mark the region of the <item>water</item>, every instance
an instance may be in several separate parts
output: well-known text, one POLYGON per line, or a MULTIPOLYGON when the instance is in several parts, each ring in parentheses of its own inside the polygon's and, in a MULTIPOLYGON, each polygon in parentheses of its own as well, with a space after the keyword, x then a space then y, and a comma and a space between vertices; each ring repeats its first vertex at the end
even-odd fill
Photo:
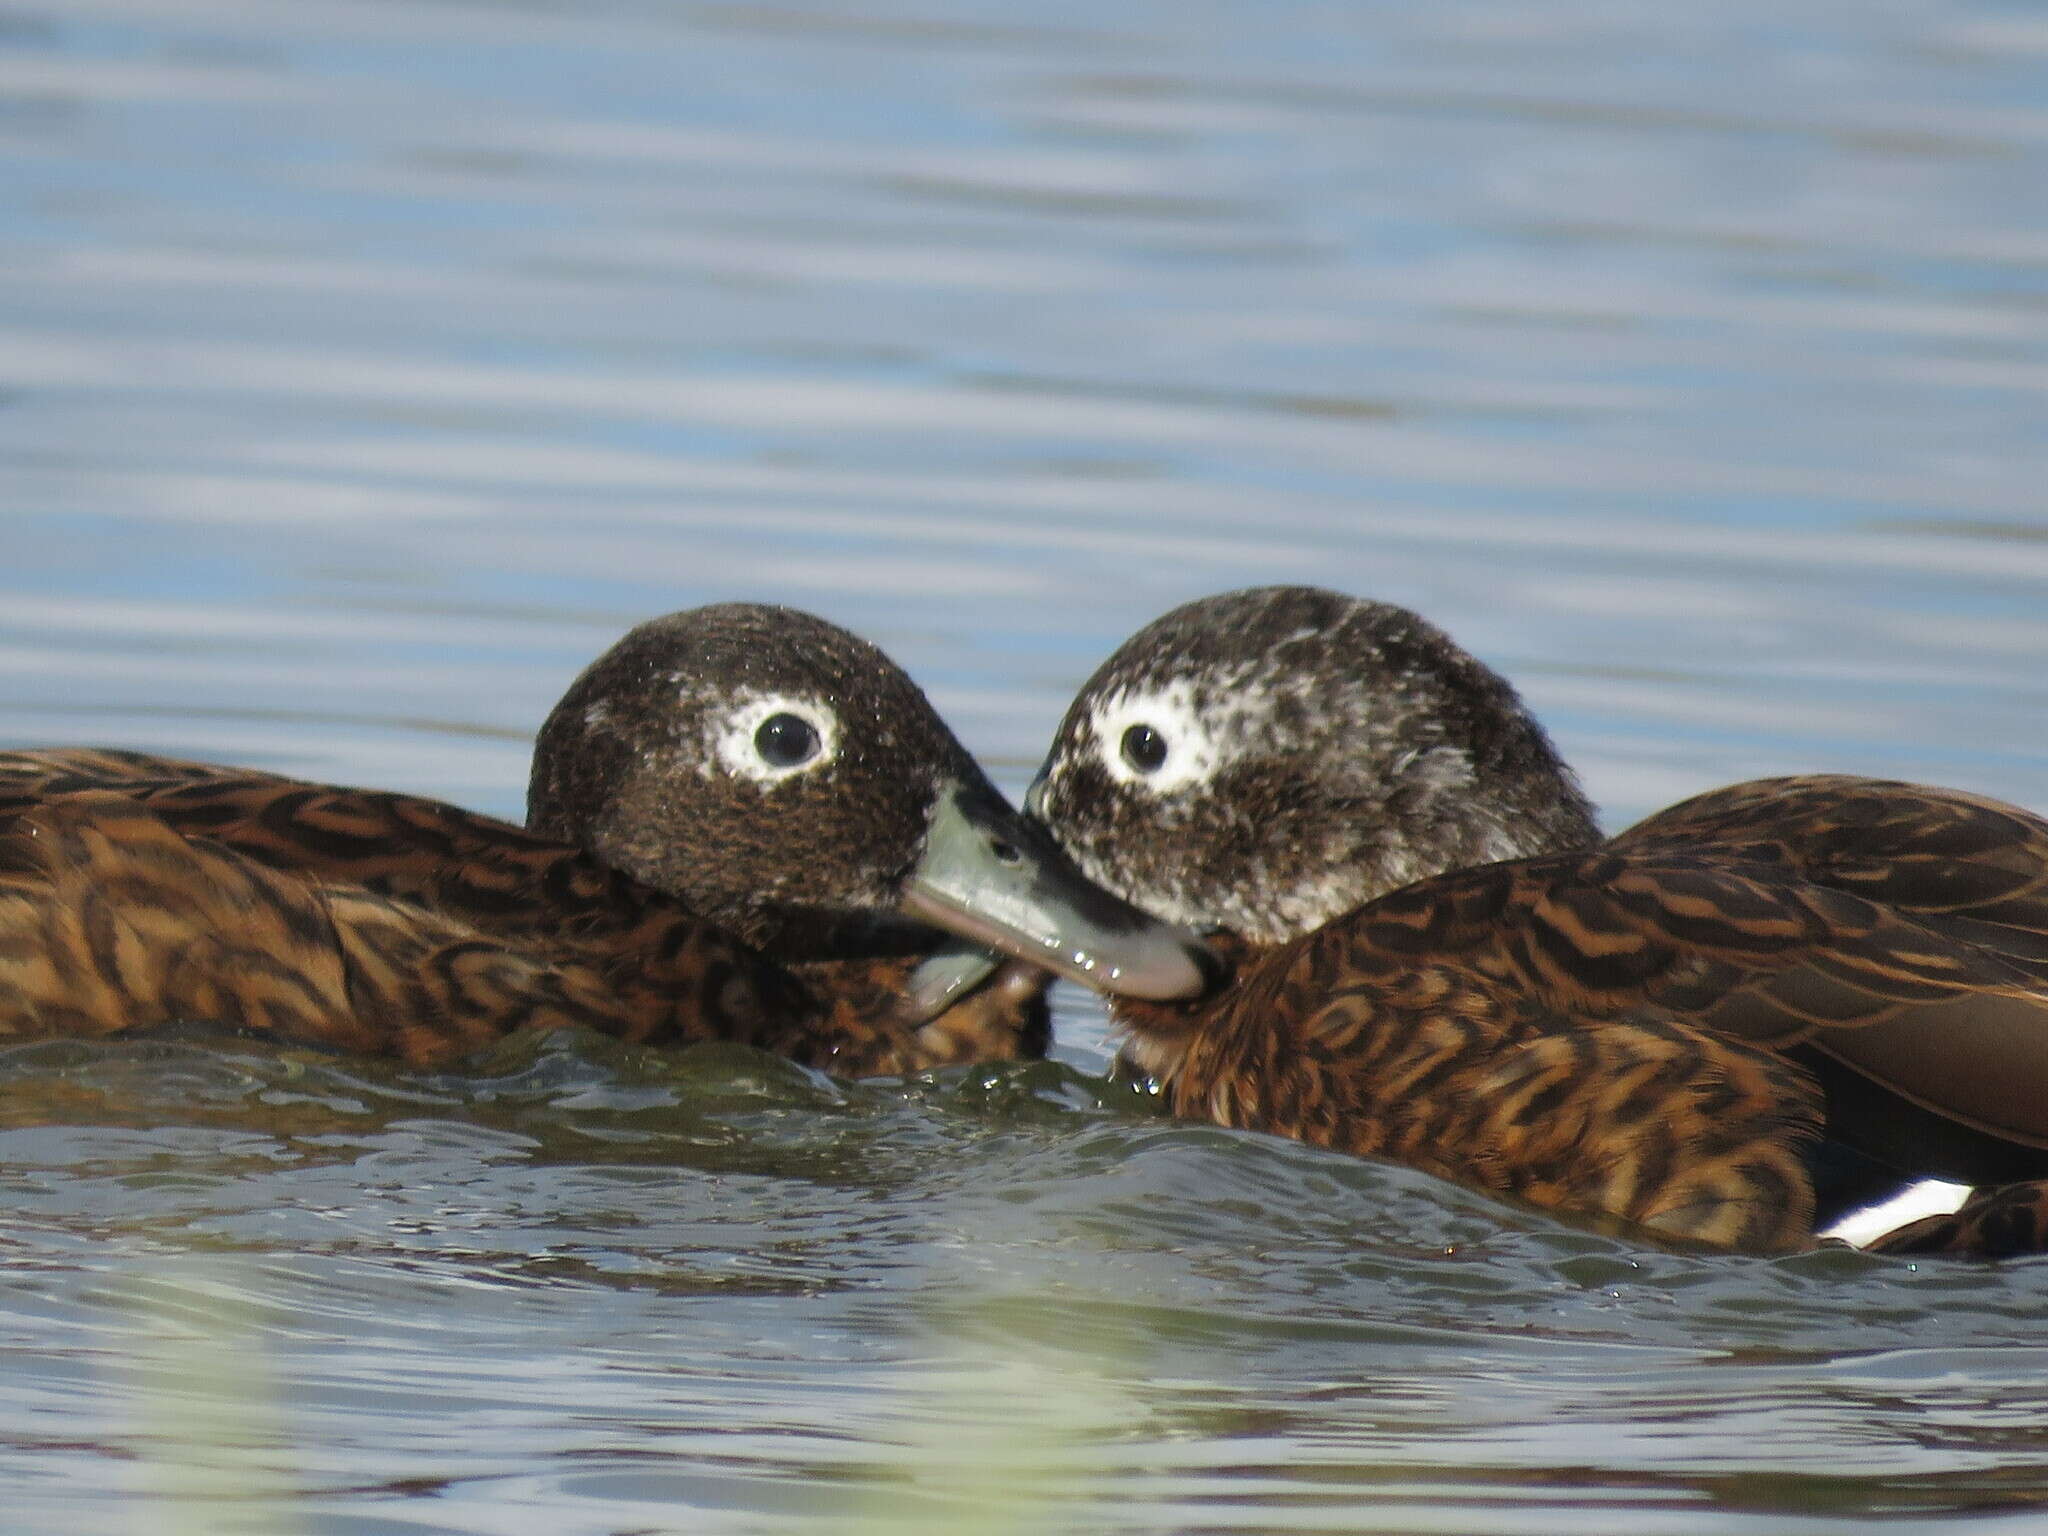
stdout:
MULTIPOLYGON (((2036 5, 1890 0, 1364 4, 659 3, 655 0, 14 0, 0 11, 0 741, 122 744, 433 793, 516 816, 531 730, 574 672, 635 620, 730 596, 794 602, 869 634, 907 665, 1008 789, 1020 790, 1074 687, 1121 637, 1177 600, 1254 581, 1307 579, 1416 605, 1520 682, 1616 825, 1688 791, 1751 774, 1825 768, 1936 779, 2047 807, 2048 21, 2036 5)), ((1773 1261, 1666 1255, 1382 1166, 1165 1120, 1105 1085, 1102 1013, 1063 988, 1058 1062, 849 1086, 731 1050, 663 1056, 583 1040, 515 1041, 467 1074, 433 1076, 183 1039, 0 1052, 0 1528, 328 1533, 947 1530, 1785 1533, 2040 1526, 2048 1499, 2048 1265, 1926 1266, 1836 1253, 1773 1261)))

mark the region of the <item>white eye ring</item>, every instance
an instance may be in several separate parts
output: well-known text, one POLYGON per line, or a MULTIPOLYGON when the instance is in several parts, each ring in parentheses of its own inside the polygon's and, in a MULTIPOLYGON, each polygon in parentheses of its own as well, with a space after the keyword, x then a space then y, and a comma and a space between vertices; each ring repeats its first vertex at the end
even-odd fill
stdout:
POLYGON ((711 719, 706 728, 711 759, 735 777, 749 779, 769 788, 796 776, 821 770, 836 759, 842 741, 837 713, 819 700, 775 694, 749 693, 737 705, 711 719), (762 727, 769 720, 784 713, 806 723, 816 735, 817 749, 800 762, 780 766, 765 759, 756 740, 762 727))
POLYGON ((1177 682, 1161 688, 1120 692, 1104 699, 1089 711, 1099 757, 1114 782, 1163 796, 1211 779, 1229 756, 1218 743, 1185 682, 1177 682), (1166 742, 1165 758, 1148 771, 1136 767, 1125 757, 1123 742, 1128 731, 1142 726, 1166 742))

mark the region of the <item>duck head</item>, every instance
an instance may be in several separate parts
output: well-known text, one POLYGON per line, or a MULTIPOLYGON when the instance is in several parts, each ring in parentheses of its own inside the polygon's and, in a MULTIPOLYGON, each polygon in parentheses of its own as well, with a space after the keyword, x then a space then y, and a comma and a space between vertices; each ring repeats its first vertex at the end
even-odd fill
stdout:
MULTIPOLYGON (((783 607, 726 603, 670 615, 636 627, 576 680, 544 725, 536 743, 527 817, 533 831, 575 843, 786 962, 831 957, 857 933, 865 943, 890 926, 950 932, 1116 994, 1164 998, 1191 996, 1207 985, 1207 954, 1197 941, 1090 884, 1045 832, 1006 804, 910 679, 874 646, 814 616, 783 607)), ((969 953, 918 976, 922 1003, 934 1008, 994 965, 969 953)))
POLYGON ((1135 634, 1100 666, 1071 705, 1025 803, 1091 877, 1148 911, 1200 930, 1223 929, 1257 945, 1283 942, 1408 882, 1467 865, 1592 845, 1598 838, 1590 807, 1544 732, 1507 682, 1411 611, 1311 587, 1266 587, 1202 599, 1173 610, 1135 634))

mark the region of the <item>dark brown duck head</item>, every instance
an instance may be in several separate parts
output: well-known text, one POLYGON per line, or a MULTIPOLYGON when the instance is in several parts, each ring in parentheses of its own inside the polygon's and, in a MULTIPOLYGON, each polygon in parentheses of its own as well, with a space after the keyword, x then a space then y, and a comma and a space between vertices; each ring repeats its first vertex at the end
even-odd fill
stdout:
POLYGON ((1092 878, 1147 910, 1201 930, 1226 930, 1258 946, 1281 943, 1406 883, 1468 865, 1590 846, 1599 839, 1590 808, 1573 776, 1511 686, 1433 626, 1405 609, 1308 587, 1266 587, 1211 597, 1181 606, 1136 633, 1093 674, 1068 710, 1026 803, 1092 878))
MULTIPOLYGON (((639 626, 585 671, 550 715, 537 740, 528 801, 531 829, 590 849, 612 866, 684 902, 788 965, 876 951, 877 934, 903 929, 903 953, 929 949, 934 926, 1113 993, 1159 998, 1193 995, 1205 985, 1206 951, 1191 937, 1092 886, 1046 833, 1005 803, 909 678, 876 647, 816 617, 783 607, 728 603, 670 615, 639 626)), ((914 1000, 932 1010, 993 966, 987 955, 953 953, 918 974, 914 1000)))

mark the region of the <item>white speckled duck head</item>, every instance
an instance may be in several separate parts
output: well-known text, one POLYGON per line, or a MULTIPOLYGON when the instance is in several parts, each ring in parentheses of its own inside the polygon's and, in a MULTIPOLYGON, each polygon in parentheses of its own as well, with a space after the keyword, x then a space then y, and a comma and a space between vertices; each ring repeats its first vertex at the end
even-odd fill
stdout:
POLYGON ((1225 929, 1257 944, 1285 942, 1396 887, 1451 868, 1590 845, 1599 839, 1589 806, 1546 735, 1503 679, 1413 612, 1312 587, 1263 587, 1202 599, 1176 609, 1136 633, 1093 674, 1070 707, 1026 803, 1091 877, 1150 912, 1202 930, 1225 929))

